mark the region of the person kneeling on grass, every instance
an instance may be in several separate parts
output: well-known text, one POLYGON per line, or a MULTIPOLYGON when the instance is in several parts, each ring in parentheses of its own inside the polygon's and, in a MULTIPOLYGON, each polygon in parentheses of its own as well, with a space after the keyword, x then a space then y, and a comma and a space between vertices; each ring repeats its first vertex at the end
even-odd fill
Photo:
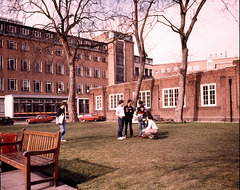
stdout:
POLYGON ((158 130, 158 128, 154 121, 153 122, 153 117, 148 111, 147 116, 148 117, 146 117, 148 125, 147 128, 143 129, 142 132, 145 133, 146 136, 150 139, 155 139, 155 136, 153 135, 157 134, 158 130))

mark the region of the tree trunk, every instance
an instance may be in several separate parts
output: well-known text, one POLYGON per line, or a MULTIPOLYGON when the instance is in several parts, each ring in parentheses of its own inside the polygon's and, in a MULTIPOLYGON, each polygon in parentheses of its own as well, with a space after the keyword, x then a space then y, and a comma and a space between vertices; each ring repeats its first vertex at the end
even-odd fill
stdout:
POLYGON ((175 117, 174 121, 177 122, 183 122, 183 111, 184 101, 185 91, 186 79, 187 71, 188 49, 186 45, 184 46, 186 47, 182 48, 182 67, 180 69, 179 83, 179 87, 178 96, 177 105, 175 109, 175 117))

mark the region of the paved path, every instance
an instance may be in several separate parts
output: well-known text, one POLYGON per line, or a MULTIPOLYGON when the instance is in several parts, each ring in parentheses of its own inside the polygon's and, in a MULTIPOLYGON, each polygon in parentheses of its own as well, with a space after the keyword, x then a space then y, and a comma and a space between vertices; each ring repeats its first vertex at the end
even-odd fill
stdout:
MULTIPOLYGON (((1 176, 1 182, 0 180, 1 185, 0 189, 3 190, 24 190, 25 188, 24 177, 23 173, 19 170, 12 170, 14 171, 5 172, 0 174, 1 176)), ((53 184, 52 180, 51 182, 47 182, 40 184, 31 186, 31 190, 71 190, 75 190, 75 188, 73 188, 60 182, 58 187, 54 187, 53 184)), ((40 179, 47 177, 46 176, 38 172, 33 172, 35 173, 31 173, 31 175, 32 181, 40 179)))

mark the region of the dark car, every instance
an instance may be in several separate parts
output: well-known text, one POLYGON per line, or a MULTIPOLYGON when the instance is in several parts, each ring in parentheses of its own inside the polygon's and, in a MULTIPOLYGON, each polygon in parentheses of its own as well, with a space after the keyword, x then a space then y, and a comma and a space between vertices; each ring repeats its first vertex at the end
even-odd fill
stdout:
POLYGON ((53 121, 53 118, 51 116, 47 115, 38 115, 34 118, 30 118, 25 120, 29 123, 27 124, 40 123, 45 123, 53 121))
POLYGON ((13 125, 14 124, 14 120, 12 118, 8 117, 0 117, 0 125, 13 125))

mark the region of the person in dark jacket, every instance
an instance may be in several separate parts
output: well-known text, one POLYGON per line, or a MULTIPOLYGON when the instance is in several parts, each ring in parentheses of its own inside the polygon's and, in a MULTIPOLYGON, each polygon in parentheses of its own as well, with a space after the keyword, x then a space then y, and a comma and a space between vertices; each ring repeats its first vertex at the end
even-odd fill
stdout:
POLYGON ((127 104, 128 105, 124 106, 125 118, 125 137, 127 137, 127 133, 128 125, 129 124, 130 133, 130 137, 133 137, 132 121, 132 120, 134 112, 134 108, 131 106, 132 102, 132 100, 128 100, 127 103, 127 104))

